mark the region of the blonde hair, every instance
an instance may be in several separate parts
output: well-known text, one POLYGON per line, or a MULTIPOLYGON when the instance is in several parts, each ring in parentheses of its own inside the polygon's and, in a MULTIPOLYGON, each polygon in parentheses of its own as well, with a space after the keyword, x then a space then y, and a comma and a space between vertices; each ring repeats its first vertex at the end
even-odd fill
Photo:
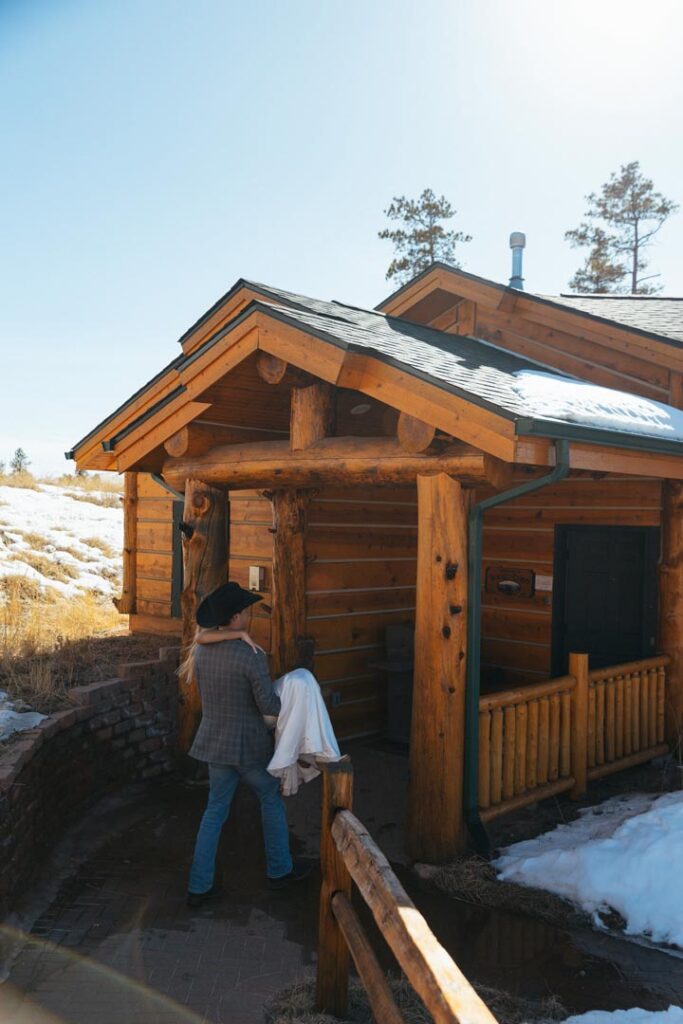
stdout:
POLYGON ((184 686, 189 686, 193 680, 194 674, 194 666, 197 648, 198 648, 197 635, 197 630, 192 641, 189 645, 177 671, 180 683, 184 686))

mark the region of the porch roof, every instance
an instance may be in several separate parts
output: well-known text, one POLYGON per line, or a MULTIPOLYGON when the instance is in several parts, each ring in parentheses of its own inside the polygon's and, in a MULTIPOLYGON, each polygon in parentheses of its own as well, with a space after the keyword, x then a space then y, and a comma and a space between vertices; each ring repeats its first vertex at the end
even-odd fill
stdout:
POLYGON ((236 320, 193 352, 188 361, 197 358, 254 308, 347 350, 370 351, 387 361, 514 422, 518 435, 573 436, 620 446, 647 447, 679 453, 683 450, 683 412, 654 401, 599 386, 560 373, 555 369, 513 353, 475 337, 460 336, 340 302, 318 300, 254 282, 241 282, 252 290, 287 303, 282 306, 252 302, 236 320))
POLYGON ((297 329, 304 339, 316 339, 349 352, 361 352, 512 422, 518 436, 566 437, 599 444, 679 454, 683 453, 683 413, 655 401, 594 385, 474 337, 455 335, 371 310, 314 299, 242 279, 179 340, 185 340, 241 289, 256 297, 232 319, 186 355, 180 356, 97 428, 76 444, 69 457, 110 420, 113 434, 102 444, 110 452, 120 438, 131 433, 182 391, 179 375, 255 314, 297 329), (169 370, 177 383, 172 391, 170 377, 165 392, 120 431, 116 431, 117 414, 147 389, 152 393, 169 370))

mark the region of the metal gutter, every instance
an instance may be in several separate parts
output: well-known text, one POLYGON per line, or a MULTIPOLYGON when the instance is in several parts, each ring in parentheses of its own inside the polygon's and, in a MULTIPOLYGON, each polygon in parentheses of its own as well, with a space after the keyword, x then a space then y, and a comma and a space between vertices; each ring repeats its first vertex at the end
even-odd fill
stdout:
POLYGON ((671 454, 679 456, 683 453, 683 446, 681 441, 670 440, 664 436, 658 437, 652 434, 638 433, 631 431, 622 431, 542 419, 524 417, 516 420, 516 433, 520 436, 536 436, 548 438, 560 438, 593 444, 639 451, 645 451, 655 454, 671 454))
POLYGON ((479 814, 478 797, 478 774, 479 752, 478 721, 479 713, 481 657, 481 566, 483 523, 483 514, 487 510, 560 481, 567 476, 569 469, 569 441, 563 438, 555 441, 555 466, 550 473, 483 500, 471 508, 469 514, 468 575, 468 613, 465 730, 464 812, 466 823, 478 852, 488 854, 490 846, 487 834, 479 814))
POLYGON ((102 442, 102 449, 106 452, 113 452, 119 442, 135 430, 150 418, 186 391, 186 386, 181 384, 152 406, 128 425, 110 438, 102 442))

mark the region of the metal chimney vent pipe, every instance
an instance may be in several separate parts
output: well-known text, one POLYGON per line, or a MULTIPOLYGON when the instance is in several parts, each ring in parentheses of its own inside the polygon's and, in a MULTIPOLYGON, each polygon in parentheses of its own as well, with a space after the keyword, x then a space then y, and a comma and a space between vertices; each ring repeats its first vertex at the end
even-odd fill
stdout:
POLYGON ((523 252, 526 242, 525 234, 521 232, 513 232, 510 236, 509 243, 512 253, 512 275, 509 282, 509 287, 521 290, 524 288, 522 272, 523 252))

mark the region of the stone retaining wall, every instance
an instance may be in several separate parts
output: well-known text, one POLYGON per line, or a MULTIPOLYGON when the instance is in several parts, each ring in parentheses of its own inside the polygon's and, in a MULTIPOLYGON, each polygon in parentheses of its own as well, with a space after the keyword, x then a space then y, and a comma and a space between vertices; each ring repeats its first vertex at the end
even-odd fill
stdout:
POLYGON ((177 705, 177 648, 161 648, 159 660, 120 665, 118 678, 74 688, 68 694, 73 707, 56 713, 0 750, 0 914, 5 915, 24 891, 52 847, 60 837, 66 824, 81 813, 87 804, 128 782, 151 779, 173 769, 177 705))

